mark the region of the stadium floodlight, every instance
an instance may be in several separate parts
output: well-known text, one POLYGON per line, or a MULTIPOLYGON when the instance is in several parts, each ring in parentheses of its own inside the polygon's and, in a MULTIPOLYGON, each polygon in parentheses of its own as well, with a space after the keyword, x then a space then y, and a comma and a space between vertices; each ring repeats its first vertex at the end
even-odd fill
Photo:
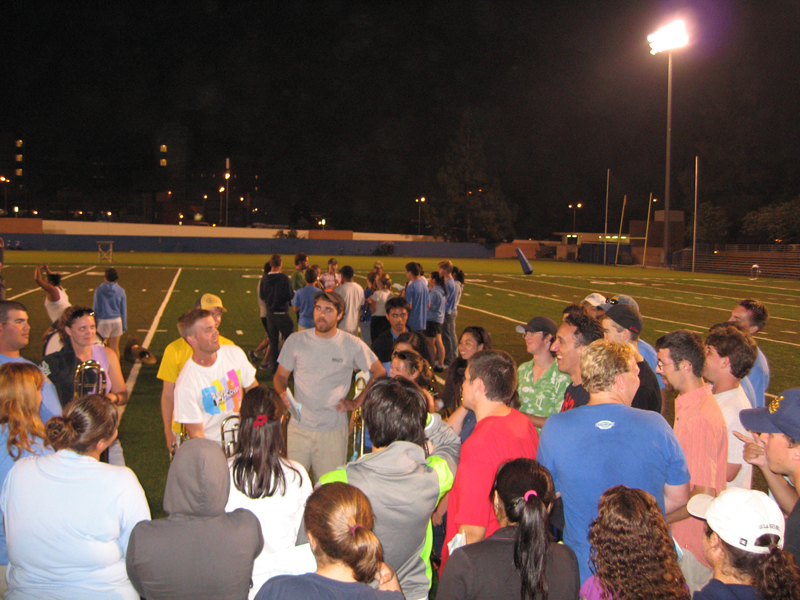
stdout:
POLYGON ((654 33, 648 36, 648 41, 651 47, 651 54, 655 55, 660 52, 666 51, 685 46, 688 44, 688 37, 684 20, 677 20, 663 27, 654 33))
POLYGON ((651 55, 666 51, 668 56, 667 122, 664 209, 665 214, 663 236, 663 263, 667 265, 671 264, 669 232, 670 216, 670 187, 671 165, 671 132, 672 110, 672 50, 688 45, 688 36, 684 20, 676 20, 647 37, 651 47, 651 55))

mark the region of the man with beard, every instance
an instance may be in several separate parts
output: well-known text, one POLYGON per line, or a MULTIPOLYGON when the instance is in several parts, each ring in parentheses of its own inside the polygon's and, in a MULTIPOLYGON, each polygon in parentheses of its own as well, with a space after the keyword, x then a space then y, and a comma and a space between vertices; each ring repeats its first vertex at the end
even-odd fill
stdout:
POLYGON ((301 407, 300 420, 292 419, 288 427, 288 458, 299 462, 308 470, 312 468, 316 479, 344 464, 346 459, 348 425, 347 412, 360 405, 358 399, 351 401, 344 399, 349 390, 354 370, 369 370, 373 376, 386 375, 386 371, 375 355, 361 339, 340 331, 337 326, 344 313, 344 300, 336 292, 318 292, 314 299, 314 328, 291 335, 285 342, 278 359, 278 368, 273 379, 274 388, 281 396, 285 404, 290 406, 286 393, 290 375, 294 372, 294 396, 301 407))

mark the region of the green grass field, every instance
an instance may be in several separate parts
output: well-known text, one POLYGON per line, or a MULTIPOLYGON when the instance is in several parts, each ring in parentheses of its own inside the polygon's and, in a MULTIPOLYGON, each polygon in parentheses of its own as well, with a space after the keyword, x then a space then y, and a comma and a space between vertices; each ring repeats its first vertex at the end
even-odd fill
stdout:
MULTIPOLYGON (((589 293, 628 294, 637 299, 645 319, 644 339, 652 343, 665 332, 685 328, 704 333, 709 326, 727 319, 736 300, 747 297, 759 298, 767 304, 772 317, 765 331, 758 335, 758 342, 770 362, 772 376, 769 391, 772 395, 800 384, 795 360, 800 342, 800 282, 687 273, 653 269, 610 267, 572 263, 534 262, 534 275, 522 276, 517 260, 455 260, 468 276, 456 326, 482 325, 490 331, 496 346, 509 352, 518 361, 530 359, 514 326, 542 313, 558 321, 564 305, 581 300, 589 293)), ((220 332, 248 351, 264 338, 256 300, 256 289, 266 257, 261 255, 117 253, 114 264, 129 300, 128 335, 151 336, 149 347, 159 358, 165 346, 178 336, 175 326, 178 316, 190 308, 202 293, 219 294, 227 309, 220 332)), ((63 284, 73 304, 91 304, 93 290, 101 282, 106 263, 99 265, 96 253, 56 253, 7 250, 4 272, 10 298, 26 304, 32 326, 31 343, 22 355, 38 364, 42 349, 41 334, 48 325, 43 303, 44 295, 33 282, 34 266, 43 262, 64 276, 63 284)), ((161 504, 169 460, 163 437, 159 403, 161 386, 156 365, 141 367, 120 431, 127 463, 137 474, 147 494, 154 516, 163 515, 161 504)), ((340 265, 352 265, 361 284, 375 259, 371 257, 337 257, 340 265)), ((405 283, 404 266, 411 258, 390 257, 381 259, 395 282, 405 283)), ((427 272, 435 268, 439 258, 418 258, 427 272)), ((325 266, 328 256, 312 256, 311 263, 325 266)), ((293 270, 292 257, 285 257, 285 273, 293 270)), ((123 362, 124 375, 128 376, 132 365, 123 362)))

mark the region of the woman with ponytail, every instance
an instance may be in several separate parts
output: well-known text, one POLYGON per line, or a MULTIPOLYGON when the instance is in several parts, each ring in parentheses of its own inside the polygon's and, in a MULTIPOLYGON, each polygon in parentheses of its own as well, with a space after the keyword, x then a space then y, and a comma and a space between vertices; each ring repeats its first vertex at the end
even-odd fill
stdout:
POLYGON ((285 457, 283 450, 282 422, 285 416, 285 407, 275 389, 260 384, 244 394, 240 409, 240 424, 236 453, 229 461, 231 480, 230 494, 225 511, 231 512, 238 508, 248 509, 258 517, 264 540, 264 547, 255 561, 252 574, 253 584, 250 593, 251 600, 266 580, 276 553, 294 548, 301 525, 305 502, 312 491, 310 478, 302 465, 285 457))
POLYGON ((760 491, 730 488, 714 498, 703 493, 692 497, 686 507, 690 514, 706 521, 703 551, 713 570, 713 577, 705 587, 694 594, 694 600, 797 600, 800 596, 800 573, 791 554, 782 550, 785 533, 785 524, 783 514, 776 503, 760 491))
POLYGON ((491 494, 496 516, 501 528, 487 539, 461 547, 454 552, 445 566, 439 585, 437 600, 467 599, 472 600, 574 600, 577 596, 580 583, 577 562, 574 552, 567 546, 553 542, 549 533, 549 511, 556 497, 550 472, 534 460, 521 458, 505 463, 498 468, 491 494))
POLYGON ((403 596, 395 573, 383 563, 383 551, 380 542, 373 532, 374 517, 368 498, 357 488, 339 481, 319 486, 307 500, 304 517, 307 536, 317 563, 316 572, 297 576, 285 575, 274 577, 267 581, 256 596, 256 600, 292 600, 300 597, 306 600, 378 600, 402 600, 403 596), (368 584, 378 579, 378 590, 374 590, 368 584))
POLYGON ((51 455, 22 458, 10 471, 3 486, 0 502, 5 522, 9 560, 6 599, 35 598, 103 600, 109 598, 137 600, 139 596, 127 576, 125 558, 131 530, 139 522, 151 518, 145 493, 131 469, 99 462, 100 455, 116 439, 119 417, 115 405, 104 396, 92 395, 73 400, 66 406, 63 416, 50 418, 45 428, 47 440, 57 452, 51 455))

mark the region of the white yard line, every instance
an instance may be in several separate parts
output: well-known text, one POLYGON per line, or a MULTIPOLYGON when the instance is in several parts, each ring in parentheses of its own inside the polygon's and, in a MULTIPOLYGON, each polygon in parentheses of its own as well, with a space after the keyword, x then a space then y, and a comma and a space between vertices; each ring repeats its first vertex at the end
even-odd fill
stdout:
MULTIPOLYGON (((149 346, 155 334, 166 307, 172 294, 178 279, 183 269, 179 268, 154 319, 142 345, 146 348, 149 346)), ((129 397, 131 397, 141 368, 141 361, 136 361, 132 367, 126 382, 126 386, 129 397)))
MULTIPOLYGON (((37 291, 43 291, 41 287, 36 287, 16 295, 7 300, 15 300, 18 298, 37 291)), ((70 278, 84 273, 96 267, 95 265, 81 271, 62 277, 62 281, 70 278)))

